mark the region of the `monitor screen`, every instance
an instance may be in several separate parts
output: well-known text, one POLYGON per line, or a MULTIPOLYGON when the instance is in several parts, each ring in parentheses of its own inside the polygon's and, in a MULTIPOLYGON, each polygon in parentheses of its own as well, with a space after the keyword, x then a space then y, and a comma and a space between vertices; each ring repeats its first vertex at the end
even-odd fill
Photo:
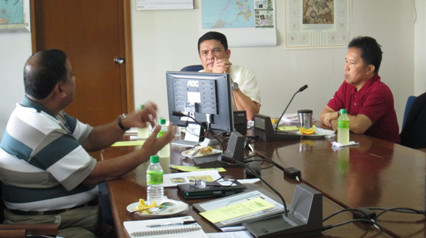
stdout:
POLYGON ((166 72, 167 82, 167 86, 168 104, 170 121, 174 124, 180 126, 184 126, 194 121, 190 118, 185 116, 180 117, 172 114, 174 112, 179 112, 194 118, 199 122, 209 126, 207 128, 215 131, 224 132, 228 134, 233 131, 233 117, 229 74, 203 73, 199 72, 170 71, 166 72))

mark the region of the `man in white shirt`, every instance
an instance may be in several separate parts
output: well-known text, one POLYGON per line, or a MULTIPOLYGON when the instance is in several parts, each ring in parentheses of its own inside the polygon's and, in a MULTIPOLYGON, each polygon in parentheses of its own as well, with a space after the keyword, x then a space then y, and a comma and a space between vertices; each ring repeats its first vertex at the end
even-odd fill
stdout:
POLYGON ((228 73, 231 78, 231 84, 233 91, 233 97, 236 105, 236 110, 241 111, 246 111, 247 120, 254 120, 255 114, 258 114, 261 106, 260 101, 260 91, 255 76, 249 68, 245 66, 233 65, 229 60, 231 53, 230 49, 228 49, 228 45, 226 37, 224 34, 217 32, 208 32, 199 38, 198 45, 198 50, 201 62, 204 69, 199 72, 224 73, 228 73))

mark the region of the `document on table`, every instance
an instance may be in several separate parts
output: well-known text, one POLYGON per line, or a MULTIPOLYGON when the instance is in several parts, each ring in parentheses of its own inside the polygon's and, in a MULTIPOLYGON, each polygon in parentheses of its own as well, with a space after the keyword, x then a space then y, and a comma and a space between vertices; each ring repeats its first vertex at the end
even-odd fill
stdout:
POLYGON ((113 147, 131 146, 142 146, 144 144, 145 140, 136 140, 132 141, 118 141, 111 145, 113 147))
POLYGON ((200 215, 204 217, 211 222, 214 223, 220 222, 233 219, 247 215, 257 213, 260 211, 272 208, 275 206, 272 204, 257 196, 256 198, 246 201, 231 205, 216 209, 200 213, 200 215))
POLYGON ((290 113, 288 114, 283 114, 285 115, 281 118, 280 125, 281 123, 292 124, 297 124, 298 122, 298 114, 296 113, 290 113))
POLYGON ((252 238, 253 236, 247 231, 238 231, 234 232, 224 232, 210 233, 206 233, 209 238, 252 238))
POLYGON ((278 203, 279 198, 264 189, 259 188, 259 189, 253 191, 245 192, 204 202, 193 204, 193 208, 202 216, 219 228, 227 227, 237 225, 246 222, 261 219, 264 217, 280 213, 284 211, 284 207, 279 201, 278 203))
POLYGON ((215 169, 219 172, 226 172, 226 169, 222 168, 223 167, 213 168, 201 168, 194 166, 188 166, 176 165, 170 164, 169 167, 170 168, 184 172, 188 172, 199 171, 211 170, 215 169))

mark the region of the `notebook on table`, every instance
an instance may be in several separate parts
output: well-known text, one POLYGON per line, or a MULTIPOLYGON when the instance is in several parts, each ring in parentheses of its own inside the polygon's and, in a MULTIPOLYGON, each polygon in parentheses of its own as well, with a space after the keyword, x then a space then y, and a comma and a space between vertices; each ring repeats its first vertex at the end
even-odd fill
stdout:
POLYGON ((131 221, 127 221, 123 222, 124 226, 130 237, 135 238, 149 237, 164 238, 179 237, 177 236, 188 238, 207 238, 207 236, 200 225, 194 221, 193 217, 189 216, 179 217, 166 218, 143 220, 131 221))

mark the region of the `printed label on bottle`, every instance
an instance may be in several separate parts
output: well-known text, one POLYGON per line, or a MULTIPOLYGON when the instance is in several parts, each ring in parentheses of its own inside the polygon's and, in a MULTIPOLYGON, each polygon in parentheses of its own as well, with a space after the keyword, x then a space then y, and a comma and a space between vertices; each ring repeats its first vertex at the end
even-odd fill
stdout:
POLYGON ((163 183, 163 172, 155 171, 148 171, 147 174, 147 184, 150 185, 158 185, 163 183))
POLYGON ((347 120, 338 120, 338 128, 341 129, 349 129, 349 121, 347 120))

